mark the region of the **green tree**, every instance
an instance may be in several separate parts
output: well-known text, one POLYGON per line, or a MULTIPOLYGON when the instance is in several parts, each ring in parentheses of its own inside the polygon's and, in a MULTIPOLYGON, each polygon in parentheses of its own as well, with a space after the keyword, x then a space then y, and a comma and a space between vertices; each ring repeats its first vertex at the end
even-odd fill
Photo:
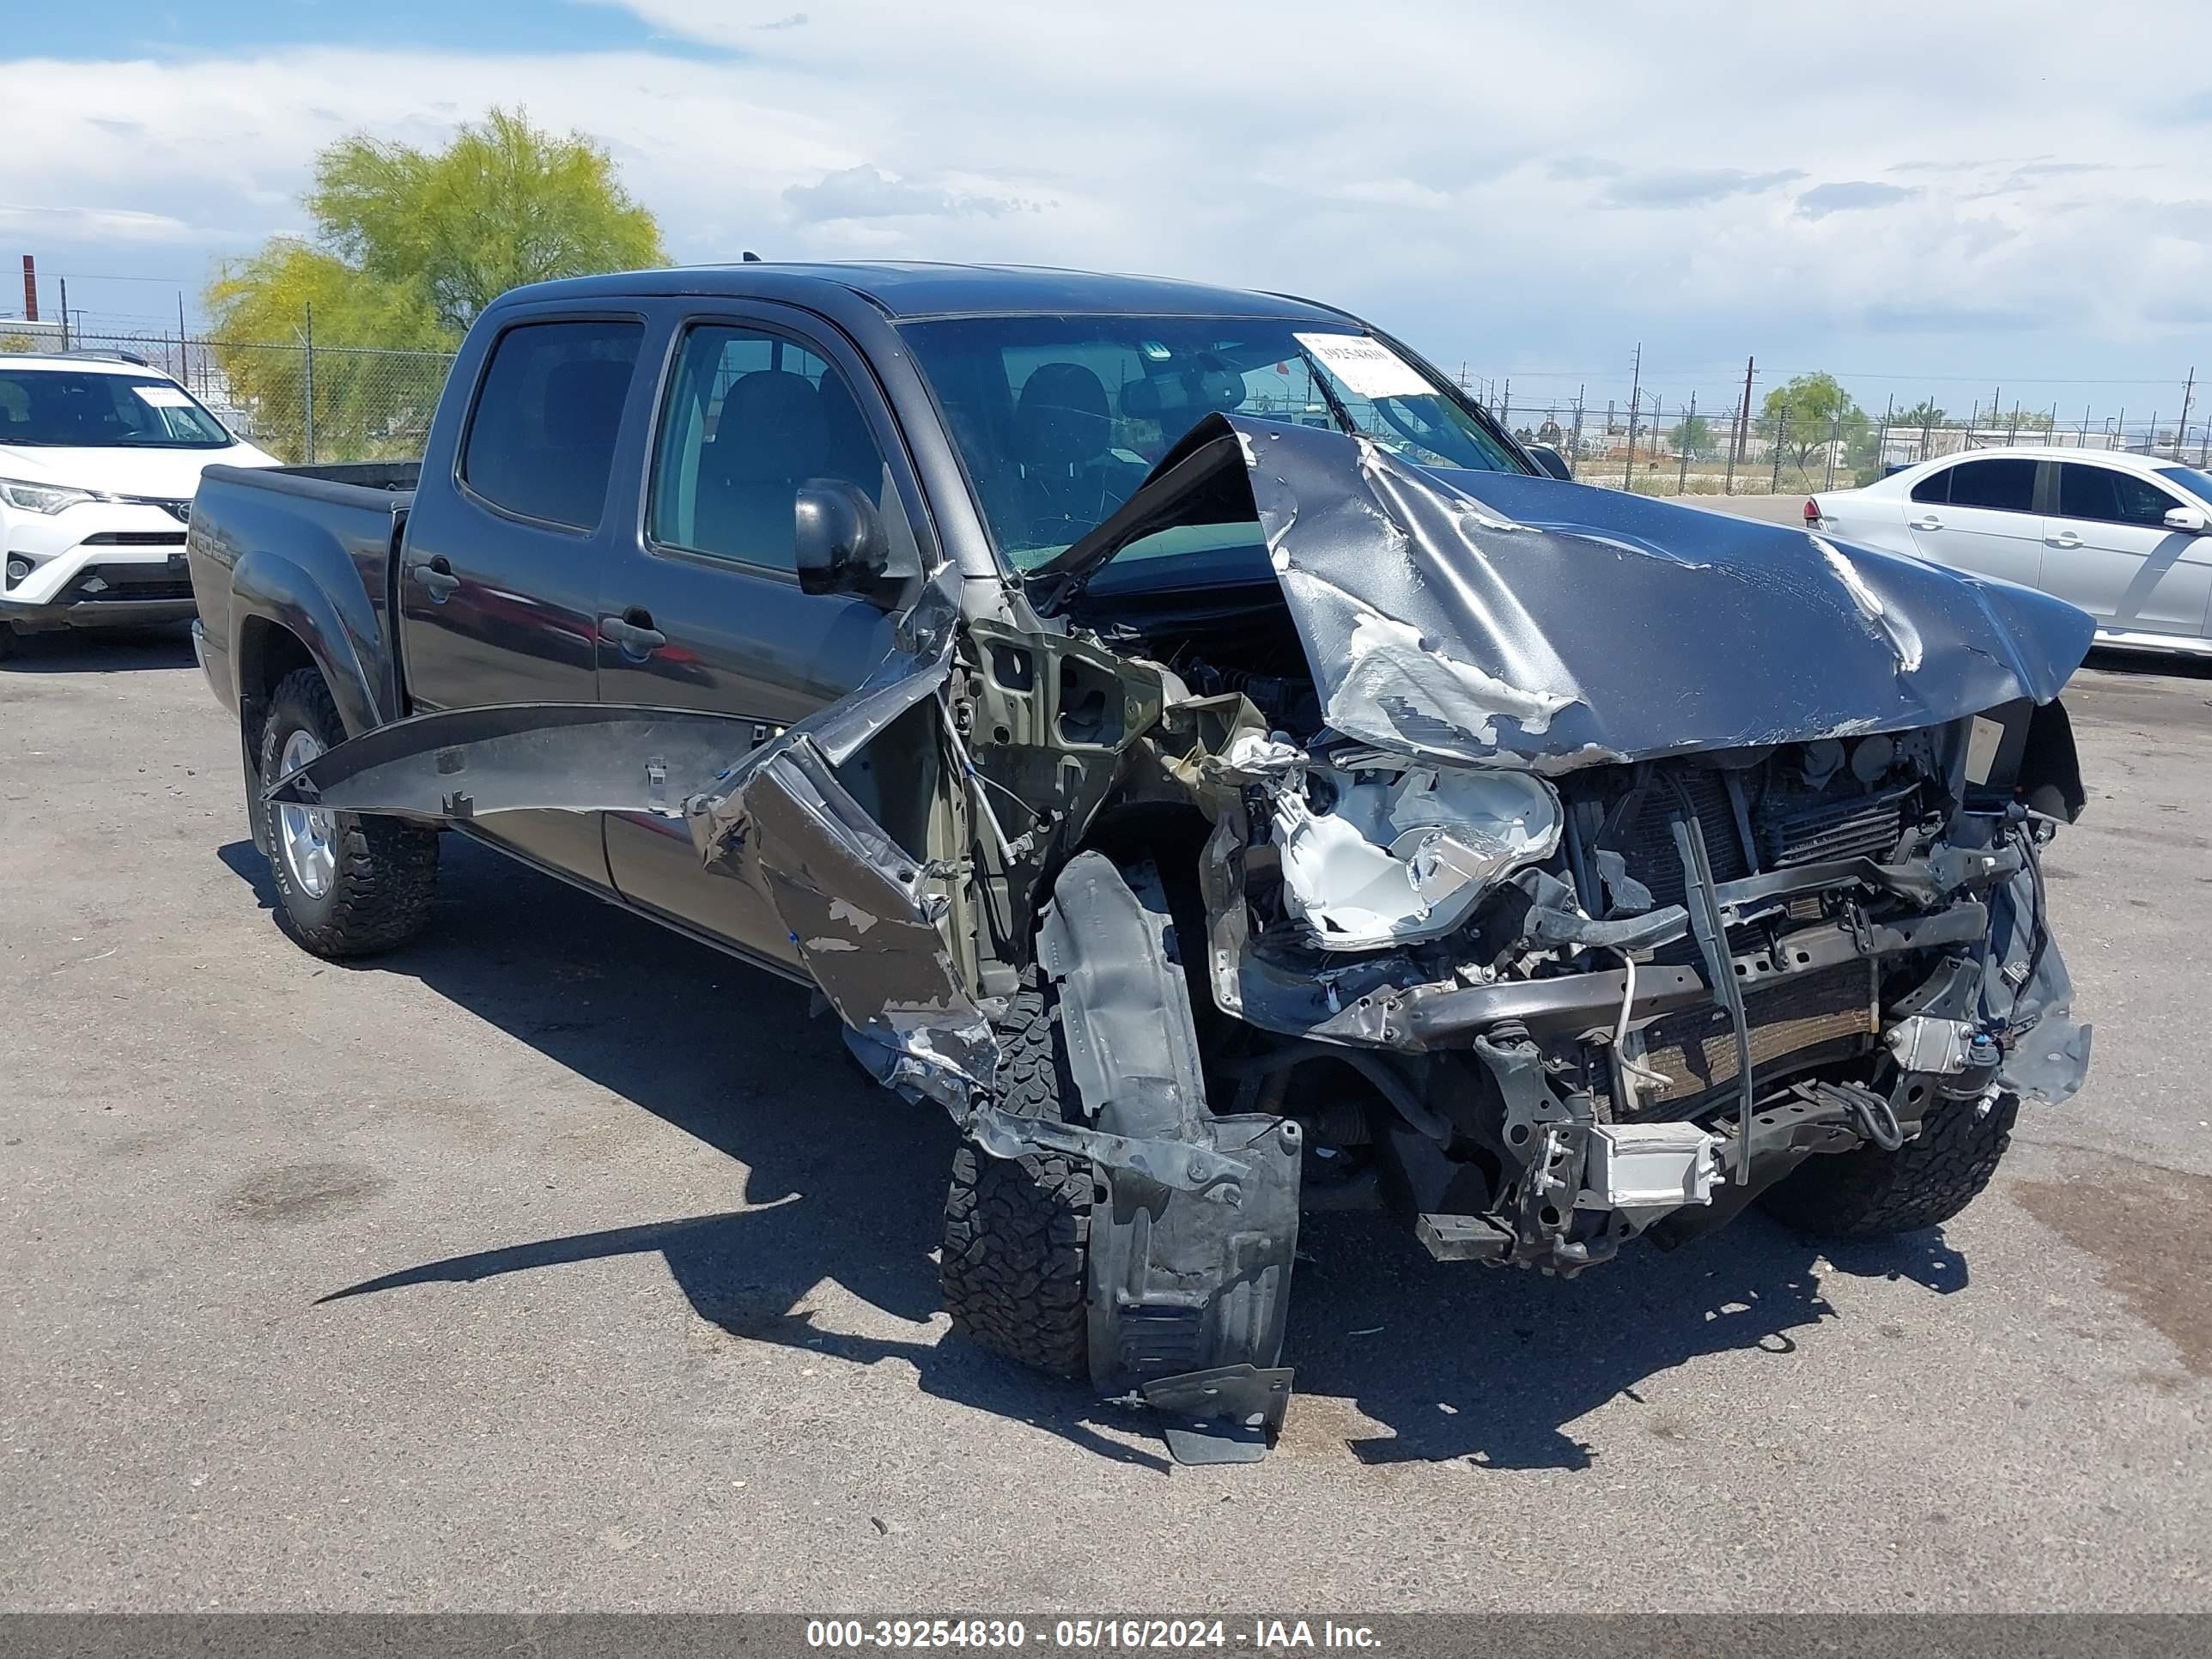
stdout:
POLYGON ((1942 426, 1946 419, 1946 410, 1931 398, 1924 398, 1911 407, 1894 412, 1889 422, 1893 428, 1922 429, 1942 426))
POLYGON ((1829 374, 1816 372, 1800 375, 1770 392, 1762 405, 1760 424, 1763 434, 1783 447, 1802 470, 1813 453, 1831 441, 1841 441, 1852 453, 1865 444, 1869 425, 1868 417, 1838 380, 1829 374))
POLYGON ((483 308, 507 289, 533 282, 667 262, 655 221, 623 191, 608 153, 580 133, 558 137, 531 126, 525 112, 491 108, 483 124, 461 126, 447 147, 433 152, 356 135, 328 146, 316 157, 313 187, 302 200, 314 225, 311 237, 275 237, 253 255, 221 265, 205 293, 219 361, 234 393, 252 414, 255 438, 295 457, 305 453, 310 427, 303 344, 312 305, 314 347, 313 428, 317 458, 393 454, 416 448, 444 374, 445 359, 483 308))
POLYGON ((1690 415, 1679 422, 1674 433, 1674 441, 1678 451, 1697 459, 1702 459, 1711 454, 1715 447, 1715 441, 1708 418, 1700 415, 1690 415))

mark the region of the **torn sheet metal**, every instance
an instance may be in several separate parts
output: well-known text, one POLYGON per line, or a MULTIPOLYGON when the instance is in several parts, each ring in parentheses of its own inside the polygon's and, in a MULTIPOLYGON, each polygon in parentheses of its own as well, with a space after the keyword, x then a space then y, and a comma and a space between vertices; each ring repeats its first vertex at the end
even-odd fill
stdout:
POLYGON ((269 801, 445 823, 513 811, 641 811, 681 817, 690 800, 714 787, 750 743, 752 723, 705 711, 579 703, 532 703, 465 708, 419 715, 376 728, 332 747, 266 788, 269 801))
POLYGON ((937 694, 951 673, 957 603, 946 568, 902 619, 893 647, 860 687, 765 744, 750 746, 751 723, 708 712, 589 704, 514 705, 441 712, 394 723, 338 744, 269 788, 269 800, 450 822, 507 811, 647 811, 684 818, 703 863, 750 884, 769 901, 809 972, 849 1029, 895 1056, 886 1078, 960 1109, 989 1085, 998 1054, 988 1019, 967 992, 938 921, 945 902, 932 890, 931 872, 875 823, 838 781, 835 771, 910 708, 937 694))
POLYGON ((2085 1081, 2091 1054, 2092 1027, 2072 1015, 2072 985, 2057 941, 2049 931, 2042 904, 2038 871, 2032 862, 1990 893, 1989 951, 1984 960, 1979 1011, 1984 1024, 2004 1032, 2004 1055, 1996 1077, 2000 1087, 2044 1104, 2058 1104, 2073 1097, 2085 1081))
POLYGON ((735 863, 735 873, 769 897, 811 975, 847 1026, 896 1051, 908 1063, 900 1080, 956 1107, 991 1080, 998 1050, 988 1018, 969 996, 937 921, 943 902, 933 896, 919 863, 881 831, 838 781, 823 751, 810 736, 779 748, 723 804, 738 814, 718 855, 735 863))
POLYGON ((1216 415, 1199 422, 1120 510, 1033 578, 1042 605, 1065 608, 1089 575, 1137 538, 1172 524, 1256 520, 1334 731, 1403 753, 1561 770, 1571 766, 1937 725, 2021 698, 2048 702, 2086 653, 2094 628, 2087 615, 2049 595, 1746 519, 1540 477, 1415 467, 1372 441, 1313 428, 1216 415))

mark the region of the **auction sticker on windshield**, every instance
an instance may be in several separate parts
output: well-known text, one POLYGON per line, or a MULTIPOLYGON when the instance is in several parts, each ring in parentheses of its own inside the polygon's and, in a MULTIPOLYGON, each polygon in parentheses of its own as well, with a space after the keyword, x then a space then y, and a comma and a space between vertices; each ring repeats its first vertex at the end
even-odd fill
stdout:
POLYGON ((1368 399, 1434 395, 1436 388, 1427 379, 1382 343, 1364 336, 1298 332, 1292 337, 1353 394, 1368 399))
POLYGON ((191 400, 185 393, 176 388, 155 385, 131 384, 131 389, 143 402, 154 408, 182 408, 191 406, 191 400))

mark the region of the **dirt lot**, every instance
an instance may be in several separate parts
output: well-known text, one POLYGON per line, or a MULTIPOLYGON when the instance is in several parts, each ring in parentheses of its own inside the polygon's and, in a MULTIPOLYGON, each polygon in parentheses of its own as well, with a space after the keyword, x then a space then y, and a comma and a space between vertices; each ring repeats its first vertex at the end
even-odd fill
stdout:
POLYGON ((2099 1036, 2092 1085, 2068 1109, 2030 1109, 1996 1187, 1954 1225, 1894 1247, 1821 1252, 1758 1218, 1674 1256, 1646 1251, 1571 1282, 1436 1265, 1379 1219, 1327 1218, 1308 1225, 1291 1343, 1300 1388, 1283 1443, 1264 1466, 1172 1468, 1143 1423, 996 1364, 946 1335, 930 1258, 952 1137, 946 1121, 860 1085, 800 994, 451 839, 434 934, 419 946, 357 969, 320 964, 284 939, 242 823, 235 736, 179 643, 104 648, 63 640, 0 669, 0 993, 7 1000, 0 1197, 0 1606, 14 1608, 770 1607, 817 1610, 1357 1608, 2212 1608, 2212 1265, 2207 942, 2212 928, 2212 678, 2104 666, 2074 692, 2094 809, 2049 860, 2061 934, 2099 1036))

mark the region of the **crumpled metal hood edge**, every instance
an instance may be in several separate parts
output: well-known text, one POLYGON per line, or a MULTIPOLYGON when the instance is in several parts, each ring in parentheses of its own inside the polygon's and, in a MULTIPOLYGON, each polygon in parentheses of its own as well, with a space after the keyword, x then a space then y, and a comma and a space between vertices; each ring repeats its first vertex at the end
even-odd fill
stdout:
POLYGON ((1778 526, 1541 477, 1417 468, 1364 440, 1298 426, 1215 415, 1194 428, 1115 516, 1041 573, 1060 600, 1130 541, 1172 523, 1229 522, 1242 507, 1229 472, 1240 467, 1278 580, 1316 678, 1328 726, 1349 738, 1438 758, 1561 772, 1576 766, 1937 725, 2021 698, 2049 702, 2088 650, 2094 625, 2084 613, 2051 596, 1778 526))

